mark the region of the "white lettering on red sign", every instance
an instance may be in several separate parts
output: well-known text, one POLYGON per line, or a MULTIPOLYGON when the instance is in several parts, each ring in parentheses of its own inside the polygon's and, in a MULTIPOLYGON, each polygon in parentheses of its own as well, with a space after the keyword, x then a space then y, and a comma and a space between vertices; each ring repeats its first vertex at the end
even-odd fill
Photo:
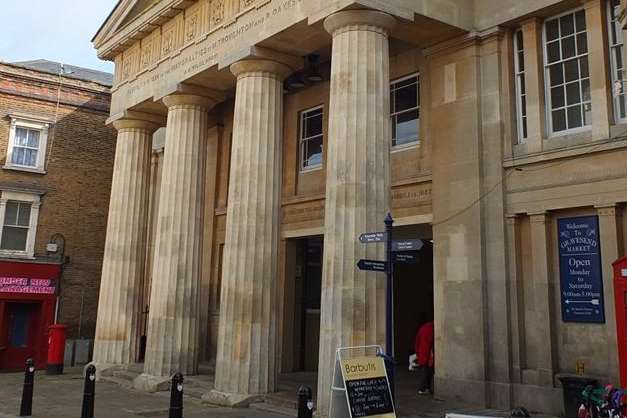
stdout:
POLYGON ((56 282, 51 279, 34 279, 11 277, 0 277, 0 293, 11 293, 34 294, 56 294, 56 282))

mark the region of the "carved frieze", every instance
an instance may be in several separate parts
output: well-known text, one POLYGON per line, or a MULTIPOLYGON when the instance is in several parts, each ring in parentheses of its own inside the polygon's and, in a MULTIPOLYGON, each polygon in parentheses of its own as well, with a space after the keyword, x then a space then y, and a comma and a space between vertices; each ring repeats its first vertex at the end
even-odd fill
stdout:
POLYGON ((226 19, 225 10, 226 12, 225 4, 225 0, 213 0, 210 7, 211 9, 211 24, 212 28, 223 24, 226 19))
POLYGON ((122 79, 127 80, 133 77, 138 73, 139 69, 139 59, 140 45, 141 44, 137 43, 124 52, 123 58, 122 75, 122 79))
POLYGON ((193 41, 200 35, 202 28, 202 3, 197 3, 192 6, 186 10, 185 15, 185 28, 184 41, 186 44, 193 41))

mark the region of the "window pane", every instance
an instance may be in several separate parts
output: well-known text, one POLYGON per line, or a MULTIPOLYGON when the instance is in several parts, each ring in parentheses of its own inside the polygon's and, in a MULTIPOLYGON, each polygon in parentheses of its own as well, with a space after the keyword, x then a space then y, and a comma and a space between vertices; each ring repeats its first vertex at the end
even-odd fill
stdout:
POLYGON ((305 114, 305 120, 304 118, 305 127, 304 136, 307 138, 314 136, 321 135, 322 133, 322 114, 318 113, 310 117, 310 114, 305 114))
POLYGON ((586 103, 583 105, 584 115, 584 125, 587 126, 591 125, 591 118, 592 116, 591 111, 592 107, 591 103, 586 103))
POLYGON ((560 18, 560 23, 561 37, 567 36, 573 34, 574 32, 574 25, 573 16, 569 14, 560 18))
POLYGON ((572 60, 570 61, 569 61, 564 64, 565 80, 567 82, 573 81, 579 79, 579 65, 577 60, 572 60))
POLYGON ((562 58, 565 59, 571 58, 575 56, 576 54, 575 41, 575 37, 570 37, 562 39, 562 58))
POLYGON ((26 242, 28 230, 27 228, 5 226, 3 230, 2 239, 0 245, 1 249, 9 250, 26 251, 26 242))
POLYGON ((581 106, 577 105, 567 108, 568 126, 569 129, 577 128, 582 126, 581 106))
POLYGON ((559 31, 558 22, 557 18, 547 22, 546 25, 546 32, 547 40, 549 41, 557 39, 559 36, 559 31))
POLYGON ((395 96, 396 104, 395 106, 396 112, 414 108, 418 106, 417 99, 417 88, 415 84, 413 85, 407 86, 400 89, 395 92, 395 96))
POLYGON ((522 95, 524 96, 521 96, 521 116, 526 116, 526 96, 522 95))
POLYGON ((585 10, 580 10, 575 14, 576 28, 577 31, 584 31, 586 28, 585 10))
POLYGON ((518 30, 516 33, 517 49, 518 51, 522 51, 524 49, 523 42, 523 35, 522 30, 518 30))
POLYGON ((25 149, 24 152, 24 160, 23 165, 27 166, 36 167, 37 163, 37 155, 38 151, 31 149, 25 149))
POLYGON ((523 134, 523 138, 527 138, 527 121, 526 117, 522 119, 523 134))
POLYGON ((306 166, 308 167, 317 166, 322 164, 322 160, 323 144, 322 137, 318 137, 307 140, 307 145, 306 166))
POLYGON ((404 80, 393 83, 392 88, 392 89, 396 89, 413 84, 417 84, 417 77, 411 77, 404 80))
POLYGON ((565 105, 564 96, 564 88, 563 86, 559 86, 551 89, 551 108, 553 109, 562 107, 565 105))
POLYGON ((584 54, 588 52, 587 43, 587 36, 585 32, 578 35, 577 36, 577 53, 580 54, 584 54))
POLYGON ((18 210, 19 202, 9 201, 6 205, 5 218, 4 225, 17 225, 18 210))
POLYGON ((590 91, 590 83, 589 79, 587 79, 582 81, 582 91, 583 101, 589 101, 591 100, 590 91))
POLYGON ((580 89, 579 82, 575 82, 566 85, 566 100, 568 105, 572 105, 575 104, 580 103, 581 100, 580 95, 580 89))
POLYGON ((17 221, 17 225, 22 226, 28 227, 30 222, 31 206, 31 204, 25 203, 20 203, 19 206, 18 216, 17 221))
POLYGON ((560 59, 560 45, 559 41, 554 41, 556 42, 549 43, 547 46, 547 54, 548 62, 550 63, 561 60, 560 59))
POLYGON ((550 74, 550 85, 553 86, 563 84, 564 80, 563 73, 563 67, 560 63, 555 65, 551 66, 549 70, 550 74))
POLYGON ((418 111, 414 110, 397 115, 396 134, 396 143, 397 145, 405 143, 412 142, 418 139, 418 126, 417 122, 418 118, 418 111))
POLYGON ((589 75, 588 62, 587 57, 584 57, 579 59, 580 69, 580 73, 582 78, 588 77, 589 75))
POLYGON ((518 72, 522 72, 525 70, 524 57, 524 51, 523 53, 522 51, 518 53, 518 72))
POLYGON ((554 111, 553 110, 552 115, 553 131, 556 132, 562 131, 566 129, 566 114, 564 109, 560 110, 554 111))
POLYGON ((28 130, 24 128, 20 128, 18 127, 16 128, 15 141, 15 145, 26 145, 28 142, 28 130))
POLYGON ((38 148, 39 146, 39 140, 40 132, 35 130, 29 130, 28 133, 28 146, 34 148, 38 148))

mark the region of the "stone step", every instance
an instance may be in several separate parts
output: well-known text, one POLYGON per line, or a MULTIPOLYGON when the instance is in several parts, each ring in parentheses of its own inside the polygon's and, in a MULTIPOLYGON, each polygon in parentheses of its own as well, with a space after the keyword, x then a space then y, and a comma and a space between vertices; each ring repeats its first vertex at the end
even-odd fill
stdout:
POLYGON ((298 402, 295 395, 287 392, 280 392, 276 393, 265 395, 265 403, 276 406, 282 408, 297 410, 298 402))
POLYGON ((137 373, 132 371, 120 370, 119 371, 115 371, 112 373, 112 377, 114 377, 130 381, 131 383, 139 374, 137 373))
POLYGON ((129 380, 122 378, 114 376, 101 376, 100 380, 106 382, 115 384, 127 389, 133 388, 133 384, 132 380, 129 380))
POLYGON ((298 410, 294 409, 283 407, 276 405, 271 404, 264 402, 259 403, 254 403, 249 406, 252 409, 263 412, 267 412, 287 416, 294 417, 298 417, 298 410))
POLYGON ((202 396, 210 390, 201 387, 197 387, 186 385, 185 384, 184 391, 184 395, 187 396, 197 399, 202 399, 202 396))
POLYGON ((144 368, 144 364, 142 363, 136 363, 132 364, 129 364, 127 367, 128 371, 133 372, 139 374, 143 373, 144 368))

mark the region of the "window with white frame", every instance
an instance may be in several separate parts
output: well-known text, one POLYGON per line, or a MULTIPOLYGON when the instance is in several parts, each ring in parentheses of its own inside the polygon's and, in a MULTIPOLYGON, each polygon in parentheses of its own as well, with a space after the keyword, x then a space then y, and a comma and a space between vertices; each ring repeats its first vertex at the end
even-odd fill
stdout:
POLYGON ((300 133, 299 137, 300 155, 300 171, 306 171, 316 169, 322 167, 323 155, 323 144, 324 140, 323 127, 323 114, 324 116, 323 106, 317 106, 317 107, 305 110, 300 112, 300 133))
POLYGON ((524 142, 527 137, 527 113, 526 96, 525 73, 524 51, 523 34, 522 30, 515 30, 514 37, 514 66, 515 74, 516 96, 517 123, 518 141, 520 143, 524 142))
POLYGON ((27 193, 7 191, 2 191, 0 199, 0 223, 2 227, 0 230, 0 255, 4 256, 29 257, 33 257, 36 232, 39 213, 40 199, 39 195, 27 193))
POLYGON ((546 91, 548 107, 548 121, 550 134, 560 134, 578 130, 591 125, 591 101, 585 9, 564 14, 547 20, 544 26, 544 51, 546 91))
POLYGON ((391 82, 390 91, 391 121, 392 129, 392 147, 398 147, 408 146, 417 143, 419 139, 420 96, 419 75, 415 74, 391 82))
POLYGON ((612 84, 620 83, 621 89, 619 94, 614 94, 614 100, 615 118, 616 122, 627 121, 627 95, 625 92, 625 84, 623 83, 624 75, 624 67, 622 54, 623 46, 623 38, 622 29, 618 21, 617 14, 620 4, 620 0, 607 0, 608 10, 607 14, 608 22, 608 37, 610 45, 610 59, 612 80, 612 84))
POLYGON ((43 172, 44 168, 47 140, 49 127, 49 123, 25 118, 12 117, 6 160, 4 168, 9 169, 39 172, 43 172))

